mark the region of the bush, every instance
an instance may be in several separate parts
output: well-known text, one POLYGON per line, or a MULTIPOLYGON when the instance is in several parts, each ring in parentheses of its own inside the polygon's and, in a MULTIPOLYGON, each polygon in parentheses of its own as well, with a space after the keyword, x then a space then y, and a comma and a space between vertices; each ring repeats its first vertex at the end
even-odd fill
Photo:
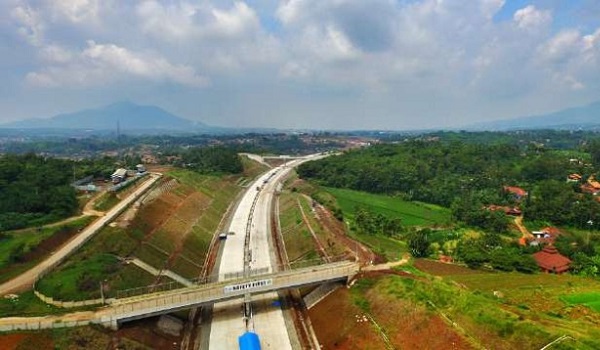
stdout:
POLYGON ((409 236, 408 244, 411 254, 415 257, 424 257, 428 256, 429 252, 430 242, 428 236, 429 230, 420 230, 412 232, 409 236))

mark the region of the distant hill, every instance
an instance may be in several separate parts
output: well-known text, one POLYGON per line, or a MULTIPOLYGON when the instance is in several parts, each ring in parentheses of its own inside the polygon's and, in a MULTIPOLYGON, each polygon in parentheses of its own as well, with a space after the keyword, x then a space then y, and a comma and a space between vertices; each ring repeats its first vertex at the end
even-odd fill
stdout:
POLYGON ((473 124, 467 129, 472 130, 504 130, 527 129, 567 129, 571 130, 582 129, 587 129, 600 130, 600 100, 586 106, 565 109, 560 111, 548 114, 542 115, 523 117, 512 119, 502 120, 473 124))
POLYGON ((119 102, 102 107, 93 109, 89 109, 71 113, 57 115, 50 118, 37 118, 14 122, 0 126, 4 128, 37 129, 76 129, 99 130, 116 130, 118 122, 122 131, 141 130, 150 130, 191 131, 198 129, 207 128, 205 124, 188 120, 172 114, 159 107, 138 105, 131 102, 119 102))

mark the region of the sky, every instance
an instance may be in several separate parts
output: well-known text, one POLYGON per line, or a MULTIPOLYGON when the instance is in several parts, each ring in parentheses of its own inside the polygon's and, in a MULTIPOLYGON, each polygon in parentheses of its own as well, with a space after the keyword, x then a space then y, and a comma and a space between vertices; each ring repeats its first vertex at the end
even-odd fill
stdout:
POLYGON ((35 117, 46 117, 126 100, 141 104, 156 105, 182 117, 216 126, 332 129, 408 129, 458 127, 472 123, 547 113, 600 100, 600 0, 243 0, 1 0, 0 13, 0 123, 35 117))

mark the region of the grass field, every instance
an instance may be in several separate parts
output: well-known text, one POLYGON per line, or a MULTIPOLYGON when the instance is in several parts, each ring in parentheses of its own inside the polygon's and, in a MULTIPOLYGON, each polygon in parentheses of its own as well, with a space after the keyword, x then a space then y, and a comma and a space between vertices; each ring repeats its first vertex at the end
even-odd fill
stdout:
POLYGON ((597 312, 600 312, 600 292, 588 292, 590 293, 585 293, 566 295, 561 297, 561 301, 562 300, 569 304, 576 305, 583 305, 597 312))
POLYGON ((209 245, 220 221, 230 203, 242 189, 236 183, 240 176, 230 176, 222 177, 201 175, 192 171, 176 169, 168 172, 158 187, 156 197, 141 206, 127 227, 105 227, 76 253, 56 269, 39 281, 38 288, 42 293, 60 300, 78 300, 98 298, 100 281, 105 281, 107 298, 113 296, 120 290, 145 286, 157 282, 156 277, 134 266, 124 265, 118 262, 118 257, 136 257, 158 269, 167 268, 186 278, 196 278, 200 274, 209 245))
POLYGON ((83 217, 63 225, 53 226, 40 229, 34 228, 4 233, 0 238, 0 283, 8 280, 18 275, 22 272, 33 266, 90 223, 96 218, 94 217, 83 217))
POLYGON ((283 193, 279 199, 279 217, 282 235, 284 240, 288 257, 290 262, 295 262, 314 259, 318 257, 312 236, 303 220, 301 212, 298 206, 298 201, 299 195, 294 193, 283 193))
POLYGON ((377 254, 384 257, 388 261, 393 261, 400 260, 404 254, 408 251, 407 244, 402 241, 380 235, 375 235, 357 234, 350 231, 349 235, 356 240, 357 240, 366 245, 377 254))
POLYGON ((382 214, 389 217, 396 217, 401 219, 404 226, 419 226, 442 225, 446 224, 450 222, 450 213, 449 209, 434 205, 418 202, 412 202, 384 195, 380 195, 346 189, 328 188, 323 189, 335 196, 338 204, 343 211, 345 217, 352 218, 356 207, 360 206, 365 207, 374 212, 382 214))
POLYGON ((51 274, 46 278, 41 279, 36 286, 38 291, 49 296, 56 295, 60 295, 62 300, 69 301, 100 298, 100 284, 103 278, 106 273, 118 269, 119 260, 114 256, 106 254, 92 256, 85 260, 85 264, 81 263, 67 263, 61 270, 61 274, 51 274), (82 291, 87 293, 81 293, 82 291))
POLYGON ((600 331, 597 326, 600 321, 600 314, 587 309, 599 311, 600 301, 600 281, 571 275, 537 274, 530 275, 513 272, 509 273, 497 272, 481 272, 428 260, 415 262, 416 267, 433 274, 451 288, 457 288, 462 291, 458 294, 473 300, 460 302, 476 306, 475 298, 489 308, 499 308, 514 321, 507 322, 505 330, 494 335, 487 334, 482 330, 486 321, 468 310, 462 310, 456 317, 470 327, 472 333, 477 335, 478 339, 485 335, 488 339, 493 340, 494 348, 508 348, 517 338, 534 340, 529 346, 519 348, 538 348, 563 334, 572 336, 577 342, 566 342, 555 348, 574 349, 600 349, 600 331), (514 335, 508 336, 507 330, 514 335))
POLYGON ((116 205, 119 201, 119 200, 115 192, 105 192, 97 201, 94 206, 94 209, 100 211, 107 211, 109 210, 116 205))
MULTIPOLYGON (((0 315, 3 317, 16 317, 33 316, 62 313, 66 310, 46 304, 37 298, 32 291, 29 292, 21 293, 17 299, 0 298, 0 315)), ((2 348, 0 341, 0 349, 2 348)))

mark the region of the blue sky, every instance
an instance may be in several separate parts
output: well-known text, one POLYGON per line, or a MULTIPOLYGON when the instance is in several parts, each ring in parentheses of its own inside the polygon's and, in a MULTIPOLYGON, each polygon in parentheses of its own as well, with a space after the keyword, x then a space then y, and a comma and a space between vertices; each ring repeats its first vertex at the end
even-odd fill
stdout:
POLYGON ((467 125, 476 122, 543 113, 600 100, 600 0, 272 0, 222 1, 200 0, 7 0, 0 2, 0 70, 4 82, 0 87, 0 122, 52 115, 124 100, 157 105, 186 118, 222 126, 276 127, 353 129, 364 128, 403 129, 467 125))
POLYGON ((509 21, 513 19, 513 16, 516 11, 530 5, 533 5, 540 9, 548 10, 552 11, 553 17, 552 27, 555 31, 559 31, 565 28, 577 28, 586 31, 592 31, 600 26, 600 3, 596 0, 545 0, 541 1, 521 0, 508 0, 493 18, 498 21, 509 21))

